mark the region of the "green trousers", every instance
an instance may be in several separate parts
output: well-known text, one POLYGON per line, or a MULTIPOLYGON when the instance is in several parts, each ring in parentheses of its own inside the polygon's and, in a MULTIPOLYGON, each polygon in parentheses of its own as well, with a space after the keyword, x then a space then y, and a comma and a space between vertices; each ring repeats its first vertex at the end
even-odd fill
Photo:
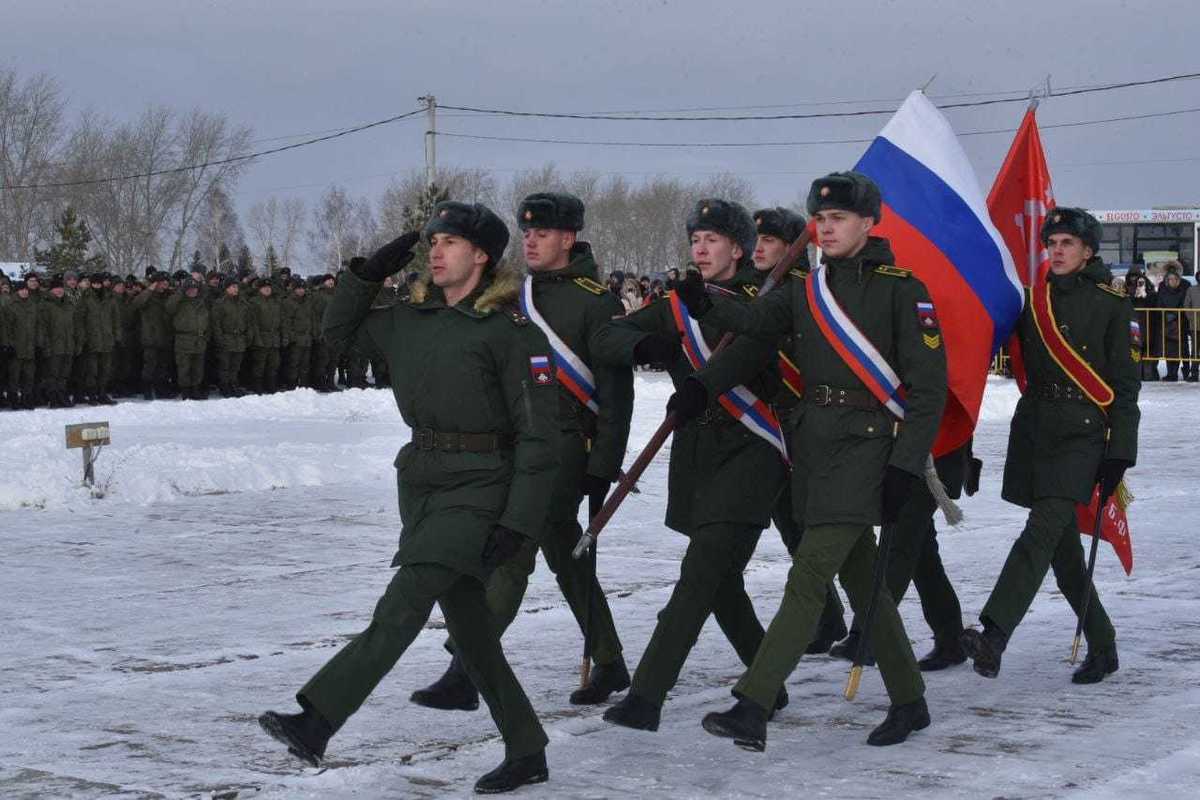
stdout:
POLYGON ((292 343, 288 346, 286 361, 284 368, 284 384, 291 387, 308 385, 311 356, 311 345, 307 344, 292 343))
MULTIPOLYGON (((936 528, 933 517, 937 507, 933 497, 922 480, 901 511, 896 523, 886 526, 885 531, 891 538, 891 548, 884 582, 898 605, 911 584, 915 585, 926 622, 939 642, 956 643, 963 630, 961 606, 956 593, 946 574, 938 548, 936 528)), ((861 631, 860 619, 856 615, 851 630, 861 631)))
POLYGON ((7 368, 8 381, 7 386, 10 393, 19 393, 27 398, 31 398, 35 387, 35 360, 31 358, 18 358, 14 356, 9 361, 7 368))
POLYGON ((244 351, 217 350, 216 354, 218 386, 223 390, 231 389, 237 386, 239 382, 239 374, 244 356, 244 351))
MULTIPOLYGON (((792 554, 803 536, 803 526, 794 520, 792 503, 791 480, 786 480, 772 515, 772 520, 780 534, 783 543, 788 553, 792 554)), ((840 633, 843 629, 845 610, 832 579, 826 586, 826 597, 816 634, 833 629, 840 633)))
POLYGON ((418 564, 399 567, 377 604, 370 625, 327 662, 296 695, 301 706, 314 708, 337 730, 357 710, 422 630, 436 603, 441 607, 448 630, 453 636, 466 671, 482 695, 505 742, 506 758, 516 758, 542 751, 548 740, 532 707, 505 658, 486 604, 484 586, 479 580, 438 564, 418 564))
POLYGON ((81 356, 84 365, 83 382, 84 393, 91 395, 107 394, 113 370, 113 352, 87 352, 81 356))
MULTIPOLYGON (((689 544, 680 566, 680 576, 666 605, 658 614, 658 622, 632 680, 632 692, 660 707, 676 680, 708 617, 712 615, 744 664, 750 665, 765 635, 744 586, 743 574, 762 532, 757 527, 728 523, 717 523, 699 527, 689 533, 689 544)), ((773 694, 767 708, 773 707, 773 694)), ((801 650, 809 643, 807 639, 801 645, 801 650)))
POLYGON ((248 359, 249 363, 250 385, 255 392, 261 393, 265 392, 272 393, 276 391, 280 365, 280 347, 252 347, 249 352, 248 359))
POLYGON ((177 385, 182 389, 190 389, 200 386, 204 378, 205 352, 185 352, 176 347, 175 357, 177 372, 177 385))
MULTIPOLYGON (((826 585, 837 574, 856 614, 865 614, 872 590, 872 576, 877 550, 873 530, 870 526, 833 524, 808 526, 793 555, 793 565, 789 572, 782 602, 751 665, 736 685, 734 692, 766 709, 772 708, 779 689, 798 663, 815 631, 825 599, 826 585)), ((870 636, 880 671, 893 706, 914 702, 924 695, 924 685, 901 619, 890 594, 884 585, 879 594, 870 636)))
POLYGON ((170 362, 169 350, 165 347, 146 346, 143 350, 142 371, 141 375, 143 383, 145 389, 160 387, 165 383, 170 362))
MULTIPOLYGON (((1085 561, 1078 531, 1074 500, 1062 498, 1043 498, 1034 501, 1024 529, 1012 547, 996 584, 981 614, 981 620, 990 620, 1006 634, 1011 636, 1027 612, 1049 569, 1053 569, 1058 587, 1078 616, 1088 583, 1085 561)), ((1084 630, 1089 647, 1107 647, 1115 642, 1115 632, 1111 622, 1093 587, 1084 630)))

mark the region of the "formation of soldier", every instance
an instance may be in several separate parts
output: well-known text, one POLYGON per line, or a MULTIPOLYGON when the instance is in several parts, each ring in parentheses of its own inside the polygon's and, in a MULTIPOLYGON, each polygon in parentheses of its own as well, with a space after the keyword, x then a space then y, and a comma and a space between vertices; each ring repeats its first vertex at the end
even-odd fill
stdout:
MULTIPOLYGON (((80 404, 107 405, 122 397, 206 399, 214 388, 223 398, 305 387, 327 392, 339 389, 335 371, 342 369, 344 385, 365 388, 371 354, 353 348, 335 352, 321 331, 321 321, 336 284, 335 276, 294 277, 285 268, 269 278, 243 273, 229 275, 180 271, 170 274, 150 268, 141 280, 132 274, 123 278, 106 272, 43 275, 34 271, 16 282, 0 281, 0 408, 69 407, 80 404)), ((387 385, 384 370, 377 370, 374 385, 387 385)))
POLYGON ((1051 262, 1049 278, 1031 290, 1018 330, 1028 382, 1013 419, 1002 496, 1031 511, 980 617, 981 629, 964 626, 959 602, 937 552, 936 496, 976 492, 981 464, 968 443, 935 459, 931 455, 947 396, 946 342, 926 286, 896 261, 888 240, 870 235, 883 214, 879 188, 858 173, 834 173, 813 183, 806 203, 823 259, 814 268, 802 257, 786 275, 775 269, 810 224, 802 215, 777 207, 754 213, 719 197, 699 200, 686 224, 694 267, 665 297, 627 314, 599 279, 578 197, 549 193, 530 194, 518 209, 526 276, 502 262, 510 231, 485 205, 441 202, 422 231, 405 234, 314 289, 285 283, 286 304, 270 281, 255 284, 248 302, 238 280, 209 292, 192 277, 172 291, 164 276, 125 300, 137 322, 91 310, 118 293, 101 279, 79 312, 61 284, 48 291, 26 284, 4 306, 5 327, 20 384, 30 359, 43 359, 53 402, 77 378, 86 396, 105 396, 104 376, 131 327, 142 333, 142 373, 152 393, 172 358, 180 392, 193 397, 212 373, 223 393, 310 382, 328 388, 336 352, 360 353, 354 368, 390 375, 399 412, 413 433, 396 458, 401 532, 392 576, 367 626, 297 690, 298 713, 262 713, 261 727, 306 763, 320 765, 329 742, 404 654, 439 604, 448 629, 449 668, 435 683, 412 694, 412 702, 436 709, 474 711, 482 696, 505 743, 505 759, 474 786, 483 794, 548 780, 547 735, 501 648, 501 638, 515 617, 540 550, 583 634, 583 684, 566 698, 571 704, 600 704, 626 692, 603 716, 617 726, 657 731, 665 703, 710 615, 745 666, 729 710, 704 715, 703 729, 749 750, 764 751, 770 719, 789 703, 785 683, 805 654, 827 653, 878 666, 891 702, 886 718, 866 737, 871 746, 895 745, 932 724, 923 675, 968 661, 981 676, 996 678, 1006 646, 1051 568, 1087 639, 1088 655, 1071 680, 1094 684, 1118 670, 1115 632, 1085 569, 1075 521, 1075 505, 1116 493, 1137 451, 1137 326, 1098 253, 1100 224, 1082 209, 1056 208, 1041 231, 1051 262), (620 474, 633 411, 633 366, 664 364, 676 388, 666 407, 674 420, 665 526, 689 538, 677 581, 632 676, 595 565, 595 547, 573 559, 581 503, 596 517, 620 474), (780 604, 765 629, 742 578, 762 533, 773 521, 793 559, 780 604), (935 646, 918 662, 896 608, 914 582, 935 646), (421 240, 430 245, 429 268, 413 283, 392 284, 421 240), (834 579, 844 588, 855 616, 848 630, 834 579), (80 330, 112 345, 79 347, 80 330))

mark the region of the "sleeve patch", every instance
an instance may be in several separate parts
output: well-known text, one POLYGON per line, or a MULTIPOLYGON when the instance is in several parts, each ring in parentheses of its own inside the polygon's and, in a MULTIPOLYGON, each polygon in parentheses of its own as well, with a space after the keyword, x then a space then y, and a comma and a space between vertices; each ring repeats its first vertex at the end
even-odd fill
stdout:
POLYGON ((938 349, 941 343, 940 334, 931 334, 923 333, 922 336, 924 344, 931 349, 938 349))
POLYGON ((750 297, 756 297, 759 291, 758 287, 752 284, 745 284, 741 287, 743 292, 750 297))
POLYGON ((1130 338, 1132 346, 1139 348, 1142 346, 1142 332, 1139 323, 1135 320, 1130 320, 1130 338))
POLYGON ((924 301, 918 301, 915 307, 919 325, 923 331, 937 331, 939 327, 936 311, 932 302, 924 301))
POLYGON ((531 376, 535 384, 540 385, 551 385, 554 381, 552 363, 549 355, 538 355, 529 357, 531 376))

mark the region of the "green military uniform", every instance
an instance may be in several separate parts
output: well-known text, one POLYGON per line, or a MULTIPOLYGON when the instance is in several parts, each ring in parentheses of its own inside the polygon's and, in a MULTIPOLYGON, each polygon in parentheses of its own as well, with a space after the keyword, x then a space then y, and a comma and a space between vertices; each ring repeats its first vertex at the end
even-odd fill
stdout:
POLYGON ((508 759, 541 753, 548 739, 505 658, 486 603, 484 581, 488 573, 480 554, 497 524, 536 540, 544 533, 550 486, 557 466, 558 432, 553 424, 559 399, 553 378, 543 384, 532 358, 550 354, 542 332, 508 307, 515 297, 516 279, 486 270, 478 288, 452 307, 438 288, 431 287, 413 302, 371 309, 380 284, 366 282, 349 271, 343 274, 325 317, 325 337, 336 346, 356 338, 368 340, 383 351, 396 378, 392 388, 396 403, 414 438, 400 450, 396 462, 402 533, 393 566, 400 566, 378 604, 371 624, 318 672, 297 694, 301 704, 314 709, 336 729, 356 710, 423 628, 436 601, 473 681, 480 688, 504 739, 508 759))
POLYGON ((138 333, 139 323, 136 307, 127 287, 126 293, 120 296, 113 294, 112 298, 116 306, 121 332, 121 336, 114 353, 114 383, 123 394, 135 391, 140 370, 140 343, 138 333))
POLYGON ((257 293, 249 302, 251 335, 249 357, 249 374, 250 388, 258 394, 276 392, 279 373, 281 348, 284 343, 280 302, 274 294, 267 296, 257 293))
POLYGON ((7 376, 7 388, 10 404, 15 408, 33 406, 36 374, 35 370, 37 341, 39 303, 31 295, 23 299, 15 292, 0 311, 0 325, 3 329, 3 341, 6 347, 11 348, 7 376))
POLYGON ((202 391, 205 359, 210 333, 209 311, 204 297, 199 294, 195 298, 187 297, 182 286, 179 291, 166 299, 164 309, 170 320, 174 337, 174 348, 178 385, 182 398, 200 398, 202 391))
MULTIPOLYGON (((915 305, 930 299, 924 285, 907 271, 889 266, 895 260, 887 241, 873 236, 855 257, 825 260, 830 290, 842 308, 897 373, 907 389, 907 414, 894 437, 895 419, 880 405, 820 332, 806 301, 805 281, 797 280, 753 306, 717 300, 703 322, 770 342, 793 335, 793 359, 805 381, 805 410, 793 437, 793 516, 804 521, 805 531, 794 553, 783 601, 750 668, 739 681, 734 692, 767 710, 814 634, 825 601, 827 584, 837 573, 857 615, 864 613, 871 594, 876 547, 872 526, 880 524, 884 472, 889 465, 920 477, 936 433, 946 397, 946 361, 940 342, 924 341, 915 305)), ((885 586, 880 592, 870 637, 885 685, 894 706, 914 703, 923 697, 924 685, 893 599, 885 586)), ((742 337, 698 376, 713 397, 765 362, 753 359, 752 339, 742 337)))
POLYGON ((84 363, 82 381, 82 392, 96 401, 106 400, 113 369, 113 353, 121 336, 119 312, 106 291, 97 283, 96 287, 90 290, 79 300, 83 357, 84 363))
POLYGON ((239 296, 224 294, 210 307, 213 342, 216 351, 218 388, 225 397, 237 394, 238 378, 245 350, 253 335, 250 327, 251 313, 248 301, 239 296))
POLYGON ((67 387, 79 339, 77 329, 76 310, 65 294, 57 298, 48 292, 40 302, 37 317, 39 327, 38 338, 38 347, 46 355, 46 369, 42 371, 44 387, 52 405, 61 406, 68 402, 67 387))
MULTIPOLYGON (((613 482, 617 479, 625 453, 633 402, 632 371, 625 367, 598 367, 594 368, 599 414, 594 414, 564 387, 560 387, 557 418, 562 434, 559 450, 560 466, 552 490, 547 529, 541 543, 541 551, 581 629, 591 620, 594 662, 602 667, 622 660, 622 648, 604 592, 584 559, 574 559, 571 554, 582 533, 577 514, 584 494, 585 475, 613 482), (592 600, 589 617, 587 597, 592 600)), ((561 270, 531 273, 534 305, 552 329, 584 363, 592 366, 594 337, 601 327, 624 310, 618 300, 596 281, 598 274, 590 245, 581 241, 574 247, 569 265, 561 270)), ((537 546, 531 542, 520 554, 497 569, 488 582, 488 605, 502 632, 515 618, 536 562, 537 546)))
MULTIPOLYGON (((770 511, 785 479, 785 465, 780 452, 729 415, 714 398, 706 413, 675 431, 670 453, 666 525, 690 538, 680 569, 680 576, 636 670, 627 704, 646 701, 660 708, 709 616, 713 615, 744 664, 751 664, 764 633, 744 586, 743 574, 763 529, 770 524, 770 511)), ((629 365, 635 362, 634 348, 650 334, 677 332, 670 302, 658 302, 611 322, 602 330, 593 351, 602 363, 629 365)), ((739 380, 760 398, 771 398, 780 386, 769 356, 776 352, 775 347, 751 342, 761 356, 757 373, 739 380)), ((726 281, 712 284, 735 294, 730 303, 747 304, 756 292, 745 270, 726 281)), ((690 362, 682 355, 667 367, 676 388, 694 372, 690 362)), ((701 330, 709 347, 715 347, 722 333, 704 323, 701 330)))
POLYGON ((310 367, 314 327, 315 320, 308 296, 297 296, 294 291, 281 302, 281 324, 287 344, 287 356, 283 374, 285 386, 290 389, 307 384, 310 367))
POLYGON ((313 320, 313 338, 310 381, 311 385, 320 391, 328 391, 334 388, 334 371, 336 367, 335 354, 322 333, 322 322, 333 291, 325 288, 323 279, 321 285, 313 289, 310 295, 313 320))
MULTIPOLYGON (((1072 347, 1113 390, 1115 396, 1107 415, 1083 397, 1046 348, 1034 324, 1032 311, 1028 303, 1017 326, 1028 384, 1012 419, 1003 482, 1003 499, 1031 510, 1026 525, 1013 547, 981 616, 1009 637, 1025 615, 1049 568, 1053 568, 1059 588, 1077 614, 1089 585, 1076 523, 1075 504, 1090 502, 1102 458, 1121 459, 1131 465, 1136 462, 1140 383, 1130 335, 1131 309, 1122 294, 1110 288, 1111 272, 1099 257, 1094 257, 1075 273, 1063 276, 1050 274, 1051 304, 1056 322, 1072 347), (1106 422, 1111 434, 1105 447, 1106 422)), ((1093 593, 1086 618, 1085 631, 1090 649, 1107 649, 1115 643, 1115 631, 1098 597, 1093 593)))
POLYGON ((147 399, 152 399, 156 391, 161 392, 166 389, 168 368, 171 362, 170 351, 173 341, 172 331, 165 307, 168 292, 148 288, 132 301, 138 317, 138 335, 141 346, 142 364, 142 389, 147 399))

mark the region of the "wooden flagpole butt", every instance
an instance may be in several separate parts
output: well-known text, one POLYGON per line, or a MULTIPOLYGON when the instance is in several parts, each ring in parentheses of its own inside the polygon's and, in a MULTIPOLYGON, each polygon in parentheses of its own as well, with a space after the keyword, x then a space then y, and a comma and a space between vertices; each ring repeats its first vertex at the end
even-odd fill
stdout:
POLYGON ((1081 636, 1077 634, 1074 638, 1070 658, 1070 664, 1072 665, 1076 664, 1081 641, 1081 636))
POLYGON ((861 680, 863 669, 862 665, 854 665, 851 669, 849 674, 844 692, 844 696, 847 701, 853 701, 857 694, 861 680))
POLYGON ((581 660, 580 667, 580 688, 586 688, 590 682, 591 658, 586 657, 581 660))

